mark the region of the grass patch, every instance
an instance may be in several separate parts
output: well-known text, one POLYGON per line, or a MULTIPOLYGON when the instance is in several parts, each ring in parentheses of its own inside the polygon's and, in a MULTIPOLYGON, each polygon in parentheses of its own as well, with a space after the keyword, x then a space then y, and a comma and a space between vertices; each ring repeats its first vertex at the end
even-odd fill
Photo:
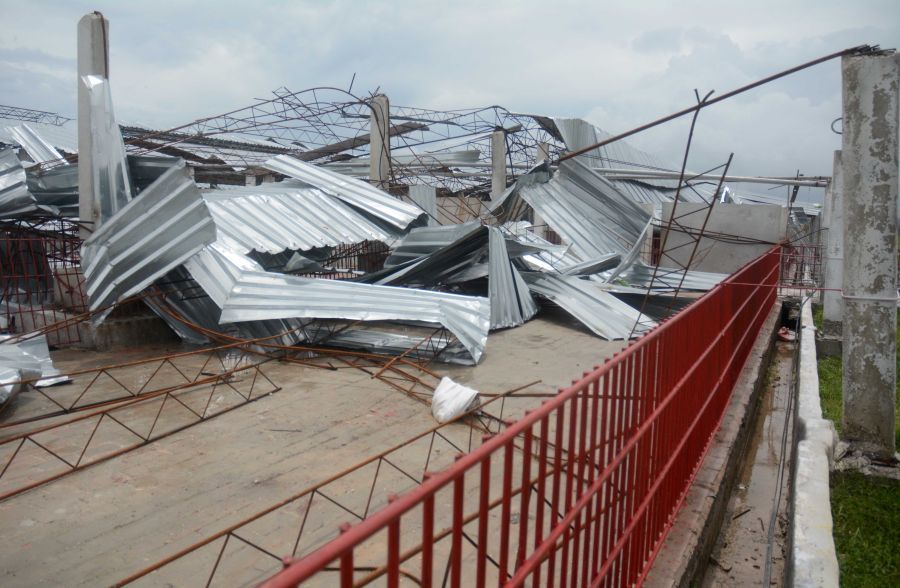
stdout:
POLYGON ((834 536, 839 560, 841 579, 840 584, 844 587, 900 586, 900 492, 900 481, 868 477, 856 472, 832 473, 831 482, 831 496, 834 525, 834 536))

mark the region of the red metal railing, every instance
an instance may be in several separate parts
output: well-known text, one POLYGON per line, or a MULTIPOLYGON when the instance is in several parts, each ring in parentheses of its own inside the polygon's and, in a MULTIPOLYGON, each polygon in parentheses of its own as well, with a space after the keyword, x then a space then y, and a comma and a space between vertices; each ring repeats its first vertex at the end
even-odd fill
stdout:
POLYGON ((344 525, 339 537, 306 556, 287 563, 265 586, 290 586, 304 581, 349 587, 380 580, 393 588, 404 578, 426 587, 449 579, 450 586, 483 586, 487 583, 573 586, 641 584, 667 533, 725 411, 735 382, 776 297, 780 255, 777 248, 751 263, 688 307, 558 394, 471 453, 461 455, 451 468, 433 475, 420 486, 355 526, 344 525))

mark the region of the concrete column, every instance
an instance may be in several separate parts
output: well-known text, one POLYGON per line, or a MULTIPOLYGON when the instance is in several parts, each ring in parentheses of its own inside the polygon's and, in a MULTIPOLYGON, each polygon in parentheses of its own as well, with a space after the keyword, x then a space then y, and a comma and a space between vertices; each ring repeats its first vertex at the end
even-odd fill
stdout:
POLYGON ((491 168, 492 170, 491 191, 490 195, 492 199, 496 198, 504 192, 506 188, 506 161, 507 155, 506 134, 504 130, 493 131, 491 138, 491 168))
MULTIPOLYGON (((84 15, 79 21, 77 27, 77 88, 78 116, 77 120, 79 161, 78 170, 79 202, 79 218, 93 228, 97 226, 99 211, 93 202, 92 145, 90 96, 87 89, 80 81, 84 75, 97 75, 108 78, 108 21, 98 12, 84 15)), ((82 238, 87 238, 91 232, 82 229, 81 234, 82 238)))
MULTIPOLYGON (((533 223, 535 226, 535 234, 543 238, 546 238, 547 230, 546 221, 540 216, 536 210, 532 210, 533 214, 533 223)), ((536 158, 538 163, 549 159, 550 155, 550 147, 549 143, 543 142, 539 142, 536 147, 536 158)))
POLYGON ((824 277, 823 312, 823 335, 830 337, 840 337, 843 308, 841 291, 843 284, 844 244, 843 199, 843 173, 841 151, 834 151, 832 180, 825 196, 825 214, 827 226, 826 240, 823 255, 825 260, 824 267, 825 273, 824 277))
POLYGON ((245 186, 257 186, 258 184, 258 179, 256 175, 252 174, 246 174, 245 177, 245 186))
POLYGON ((895 416, 897 276, 898 122, 898 87, 900 83, 900 55, 847 57, 842 59, 843 95, 843 125, 842 145, 844 216, 843 317, 843 435, 862 449, 883 457, 893 457, 895 450, 895 416))
POLYGON ((370 135, 370 160, 369 181, 378 188, 387 189, 389 185, 391 160, 390 159, 390 142, 389 131, 390 121, 388 96, 378 95, 373 98, 369 129, 370 135))

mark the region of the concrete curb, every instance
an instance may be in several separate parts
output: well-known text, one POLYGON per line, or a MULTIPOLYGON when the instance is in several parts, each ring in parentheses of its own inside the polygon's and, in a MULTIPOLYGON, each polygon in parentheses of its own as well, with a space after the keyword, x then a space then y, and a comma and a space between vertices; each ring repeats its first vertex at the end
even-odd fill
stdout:
POLYGON ((833 462, 836 435, 833 423, 822 418, 817 367, 815 329, 810 305, 807 301, 801 310, 800 352, 797 409, 795 425, 796 456, 793 462, 793 490, 791 504, 791 551, 788 563, 788 585, 800 587, 837 587, 839 583, 839 567, 832 533, 833 529, 830 500, 830 466, 833 462))

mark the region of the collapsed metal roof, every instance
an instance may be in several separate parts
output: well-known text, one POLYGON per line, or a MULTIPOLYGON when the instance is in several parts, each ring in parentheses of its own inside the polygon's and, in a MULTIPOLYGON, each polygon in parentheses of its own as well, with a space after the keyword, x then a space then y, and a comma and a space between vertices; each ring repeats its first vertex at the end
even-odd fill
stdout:
POLYGON ((400 229, 405 229, 416 221, 427 222, 425 211, 414 205, 408 204, 377 189, 365 182, 336 173, 321 167, 317 167, 286 155, 281 155, 267 161, 264 166, 271 170, 301 181, 311 186, 319 188, 327 193, 400 229))
POLYGON ((245 271, 232 289, 223 307, 221 319, 222 323, 287 318, 348 319, 372 321, 395 320, 432 323, 443 325, 458 338, 477 363, 483 354, 490 323, 490 304, 487 298, 444 293, 425 290, 330 280, 312 279, 265 272, 245 271))
POLYGON ((254 250, 273 254, 286 250, 304 251, 318 247, 355 243, 367 240, 391 241, 401 234, 400 230, 374 222, 335 196, 317 188, 286 181, 255 186, 203 192, 203 197, 216 224, 220 241, 236 251, 246 253, 254 250))
POLYGON ((89 297, 91 311, 103 308, 139 292, 215 240, 215 225, 196 186, 190 177, 183 161, 176 160, 162 176, 110 218, 83 243, 82 256, 86 291, 89 297))

